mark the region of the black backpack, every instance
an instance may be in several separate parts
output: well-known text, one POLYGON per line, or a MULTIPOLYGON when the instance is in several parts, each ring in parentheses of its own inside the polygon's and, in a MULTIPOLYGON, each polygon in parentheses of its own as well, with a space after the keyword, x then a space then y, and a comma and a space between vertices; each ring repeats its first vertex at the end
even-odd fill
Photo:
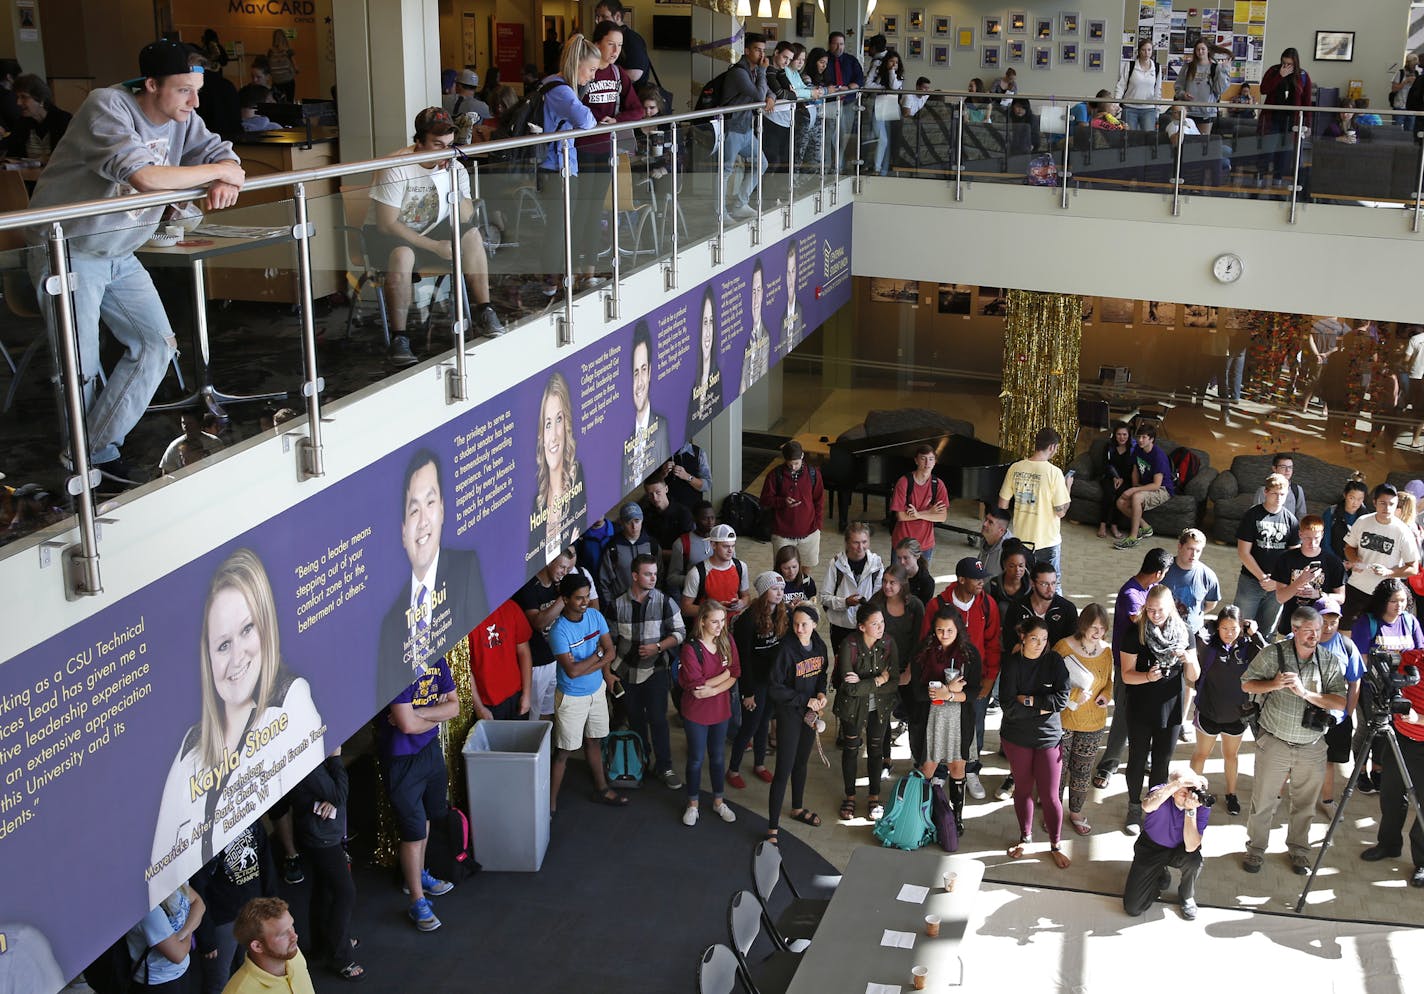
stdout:
POLYGON ((132 988, 138 965, 127 943, 128 932, 125 932, 90 964, 83 971, 84 979, 96 994, 127 994, 132 988))
MULTIPOLYGON (((524 137, 543 133, 544 105, 546 94, 556 87, 569 84, 560 79, 543 82, 534 92, 525 95, 508 111, 501 116, 500 125, 493 134, 494 140, 524 137)), ((545 154, 546 146, 537 145, 505 151, 493 157, 514 167, 532 169, 536 161, 545 154)))
POLYGON ((770 538, 769 532, 764 533, 761 524, 762 509, 758 497, 748 492, 743 491, 728 494, 722 504, 719 520, 731 526, 739 537, 755 538, 764 541, 770 538))
POLYGON ((703 86, 694 104, 693 110, 708 110, 722 106, 726 103, 725 92, 732 69, 728 68, 713 78, 703 86))
POLYGON ((471 826, 465 812, 454 806, 449 806, 444 824, 434 823, 430 826, 427 859, 430 870, 436 877, 456 883, 466 880, 482 868, 474 856, 471 826))

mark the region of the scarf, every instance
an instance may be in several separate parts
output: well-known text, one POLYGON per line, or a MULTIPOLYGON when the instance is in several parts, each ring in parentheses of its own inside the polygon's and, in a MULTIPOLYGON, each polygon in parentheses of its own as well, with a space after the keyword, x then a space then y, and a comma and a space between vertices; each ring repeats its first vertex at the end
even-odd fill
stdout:
POLYGON ((1177 651, 1185 649, 1188 643, 1188 634, 1185 622, 1179 617, 1171 615, 1164 626, 1159 627, 1148 621, 1144 626, 1145 647, 1154 661, 1163 661, 1163 668, 1168 669, 1176 663, 1175 656, 1177 651))

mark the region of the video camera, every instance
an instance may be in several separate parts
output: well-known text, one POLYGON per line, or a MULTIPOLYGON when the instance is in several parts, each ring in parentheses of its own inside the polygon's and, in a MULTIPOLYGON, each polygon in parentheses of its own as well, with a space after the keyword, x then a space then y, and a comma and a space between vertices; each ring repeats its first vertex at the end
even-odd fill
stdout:
POLYGON ((1400 667, 1401 657, 1399 653, 1386 650, 1371 650, 1368 656, 1360 701, 1368 720, 1377 724, 1387 724, 1393 715, 1405 715, 1411 711, 1412 706, 1402 693, 1404 688, 1419 685, 1420 677, 1418 668, 1412 665, 1400 667))

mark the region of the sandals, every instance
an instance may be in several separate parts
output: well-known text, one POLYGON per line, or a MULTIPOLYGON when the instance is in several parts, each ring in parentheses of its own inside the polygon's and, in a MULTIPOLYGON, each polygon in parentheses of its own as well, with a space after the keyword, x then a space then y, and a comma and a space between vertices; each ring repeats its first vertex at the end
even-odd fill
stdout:
POLYGON ((1056 866, 1060 869, 1066 869, 1070 867, 1071 863, 1070 858, 1056 845, 1051 847, 1050 852, 1051 857, 1056 866))
POLYGON ((878 799, 872 799, 869 803, 868 817, 873 822, 878 822, 883 818, 885 811, 884 807, 878 799))
POLYGON ((1070 815, 1068 820, 1070 825, 1077 834, 1085 836, 1091 834, 1092 828, 1086 819, 1079 816, 1070 815))
POLYGON ((769 828, 765 834, 765 841, 773 845, 779 845, 779 830, 775 828, 769 828))
POLYGON ((337 975, 344 980, 354 982, 358 982, 365 979, 365 971, 359 964, 352 962, 336 971, 337 975))
POLYGON ((799 812, 793 812, 788 816, 793 820, 807 825, 813 827, 819 827, 821 824, 821 820, 818 814, 808 809, 803 809, 799 812))
POLYGON ((1026 846, 1030 844, 1031 840, 1030 836, 1025 835, 1016 843, 1010 846, 1007 851, 1009 858, 1016 860, 1023 857, 1026 846))
POLYGON ((627 806, 629 802, 628 797, 617 793, 610 788, 603 792, 595 791, 592 795, 591 800, 596 803, 617 807, 627 806))
POLYGON ((1092 782, 1094 787, 1098 789, 1106 789, 1110 783, 1111 774, 1100 771, 1095 773, 1092 782))
POLYGON ((848 821, 856 818, 856 805, 854 797, 846 798, 842 803, 839 810, 839 816, 842 821, 848 821))

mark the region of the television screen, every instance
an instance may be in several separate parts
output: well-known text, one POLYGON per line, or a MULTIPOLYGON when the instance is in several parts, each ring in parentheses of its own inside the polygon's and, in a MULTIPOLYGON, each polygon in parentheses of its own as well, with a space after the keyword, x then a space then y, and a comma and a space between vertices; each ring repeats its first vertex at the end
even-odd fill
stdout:
POLYGON ((691 16, 654 15, 653 20, 652 45, 654 49, 665 50, 690 51, 692 38, 691 27, 691 16))

